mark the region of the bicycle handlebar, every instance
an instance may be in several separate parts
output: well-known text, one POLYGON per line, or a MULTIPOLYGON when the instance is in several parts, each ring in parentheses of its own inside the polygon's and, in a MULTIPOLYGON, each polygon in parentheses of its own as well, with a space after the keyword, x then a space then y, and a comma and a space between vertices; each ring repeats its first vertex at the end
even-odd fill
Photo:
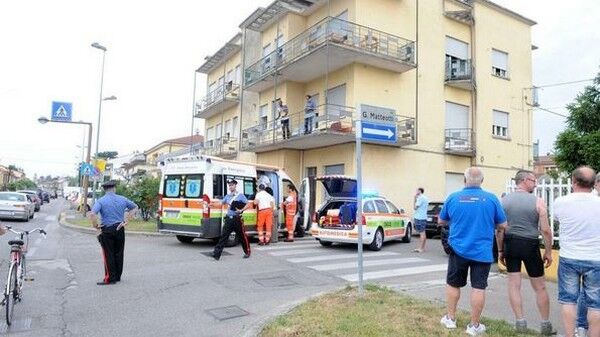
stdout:
POLYGON ((40 228, 39 227, 28 231, 24 231, 20 232, 12 229, 12 226, 5 226, 6 229, 15 234, 20 235, 24 235, 22 234, 28 235, 37 231, 45 237, 46 237, 47 233, 44 229, 40 228))

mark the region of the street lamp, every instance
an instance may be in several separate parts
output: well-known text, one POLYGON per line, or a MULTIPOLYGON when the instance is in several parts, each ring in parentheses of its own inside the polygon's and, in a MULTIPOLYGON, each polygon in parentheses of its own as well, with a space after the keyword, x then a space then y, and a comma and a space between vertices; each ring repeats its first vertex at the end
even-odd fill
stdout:
MULTIPOLYGON (((87 125, 88 127, 88 137, 87 154, 86 163, 90 165, 91 157, 91 149, 92 127, 92 123, 80 121, 77 122, 73 121, 66 121, 50 120, 45 117, 41 117, 37 119, 39 123, 44 124, 49 123, 47 122, 56 123, 72 124, 87 125)), ((84 174, 83 183, 83 196, 82 200, 83 202, 81 206, 81 211, 85 217, 87 210, 87 198, 89 183, 89 176, 84 174)))

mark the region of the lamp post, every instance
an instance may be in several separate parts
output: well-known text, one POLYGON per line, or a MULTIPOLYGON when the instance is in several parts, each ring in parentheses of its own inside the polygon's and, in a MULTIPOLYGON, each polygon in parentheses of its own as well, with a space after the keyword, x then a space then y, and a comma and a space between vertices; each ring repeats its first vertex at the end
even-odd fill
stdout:
MULTIPOLYGON (((88 137, 87 152, 86 163, 90 165, 91 157, 91 149, 92 127, 92 123, 79 121, 80 122, 68 121, 62 121, 50 120, 45 117, 41 117, 37 119, 41 124, 45 124, 49 122, 54 123, 75 124, 84 125, 88 125, 88 137)), ((83 180, 83 195, 81 209, 82 214, 85 216, 87 211, 87 199, 89 183, 89 176, 84 175, 83 180)))

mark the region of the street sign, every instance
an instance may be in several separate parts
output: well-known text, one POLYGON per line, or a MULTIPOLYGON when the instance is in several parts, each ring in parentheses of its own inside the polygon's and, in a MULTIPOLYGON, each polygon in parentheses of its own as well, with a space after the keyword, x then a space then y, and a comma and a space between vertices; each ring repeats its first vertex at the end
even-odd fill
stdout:
POLYGON ((93 165, 86 163, 82 163, 80 170, 80 174, 83 176, 93 176, 95 171, 93 165))
POLYGON ((53 101, 52 103, 51 120, 54 121, 67 121, 67 122, 72 120, 72 103, 65 102, 61 102, 53 101))
POLYGON ((392 125, 396 125, 397 121, 395 110, 362 104, 360 106, 361 116, 361 120, 364 122, 382 124, 392 125))
POLYGON ((361 126, 361 138, 366 141, 376 141, 392 143, 397 143, 397 130, 396 125, 391 125, 375 123, 371 123, 362 121, 361 126))

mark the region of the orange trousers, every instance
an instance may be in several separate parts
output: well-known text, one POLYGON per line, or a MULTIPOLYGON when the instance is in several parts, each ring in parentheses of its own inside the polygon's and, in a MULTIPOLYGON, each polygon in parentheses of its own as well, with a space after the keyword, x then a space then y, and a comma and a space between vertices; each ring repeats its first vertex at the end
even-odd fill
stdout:
POLYGON ((259 209, 257 219, 257 230, 258 234, 259 242, 269 242, 271 238, 272 229, 273 221, 273 210, 270 208, 266 209, 260 210, 259 209))
POLYGON ((286 215, 285 219, 285 223, 288 235, 288 239, 293 239, 294 237, 294 225, 293 221, 294 219, 294 215, 286 215))

